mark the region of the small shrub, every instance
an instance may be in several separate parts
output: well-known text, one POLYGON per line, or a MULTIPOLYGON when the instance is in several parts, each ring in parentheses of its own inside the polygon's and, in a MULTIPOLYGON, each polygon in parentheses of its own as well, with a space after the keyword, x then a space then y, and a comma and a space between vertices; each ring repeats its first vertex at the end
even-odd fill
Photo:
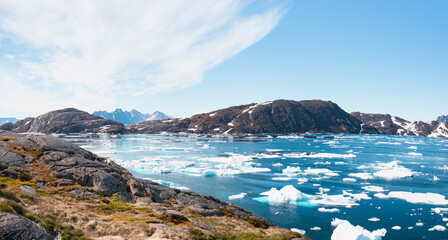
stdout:
POLYGON ((264 222, 259 219, 251 218, 250 218, 246 221, 249 223, 253 225, 254 227, 266 229, 267 227, 267 226, 264 222))
POLYGON ((132 221, 130 222, 137 220, 135 217, 129 217, 124 220, 128 221, 132 221))
POLYGON ((20 201, 16 196, 16 195, 10 192, 6 191, 0 190, 0 197, 3 198, 11 200, 16 202, 20 202, 20 201))
POLYGON ((226 208, 219 208, 219 211, 225 216, 229 217, 233 217, 236 215, 233 213, 234 212, 226 208))
POLYGON ((26 212, 25 211, 23 207, 16 203, 8 200, 9 201, 4 201, 0 203, 0 212, 9 212, 16 213, 22 215, 26 212))
POLYGON ((196 239, 205 239, 204 233, 201 231, 197 229, 189 229, 188 231, 190 235, 191 235, 196 239))
POLYGON ((32 178, 32 176, 23 169, 21 168, 14 168, 13 170, 19 173, 18 178, 19 180, 24 181, 30 181, 32 178))

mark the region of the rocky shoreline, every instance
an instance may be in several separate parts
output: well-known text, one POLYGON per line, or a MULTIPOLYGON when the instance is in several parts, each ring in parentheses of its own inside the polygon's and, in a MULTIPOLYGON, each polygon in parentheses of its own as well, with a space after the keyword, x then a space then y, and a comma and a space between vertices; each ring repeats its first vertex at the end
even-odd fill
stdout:
POLYGON ((221 201, 214 197, 170 188, 151 181, 136 178, 125 169, 106 158, 102 158, 73 144, 54 136, 40 135, 27 136, 0 130, 0 239, 53 239, 58 236, 62 239, 238 239, 303 239, 301 235, 279 227, 267 220, 229 202, 221 201))

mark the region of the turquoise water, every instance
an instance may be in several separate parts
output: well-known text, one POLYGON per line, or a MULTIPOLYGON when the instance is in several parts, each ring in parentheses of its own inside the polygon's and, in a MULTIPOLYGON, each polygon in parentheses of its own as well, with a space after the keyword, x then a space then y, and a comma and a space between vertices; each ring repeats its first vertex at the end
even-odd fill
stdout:
POLYGON ((169 186, 215 196, 221 199, 233 202, 285 228, 295 228, 305 230, 307 235, 314 239, 329 239, 334 229, 331 225, 332 219, 337 218, 350 221, 354 226, 359 225, 370 231, 385 228, 388 234, 382 239, 448 239, 448 231, 429 231, 432 227, 439 225, 448 228, 448 208, 448 185, 448 139, 394 136, 348 135, 319 135, 276 137, 232 137, 180 135, 87 135, 63 137, 101 156, 109 157, 139 177, 151 179, 169 186), (279 189, 290 184, 304 195, 300 199, 274 202, 272 198, 260 194, 274 188, 279 189), (440 195, 429 195, 401 197, 403 193, 434 193, 440 195), (245 193, 245 197, 229 200, 229 196, 240 194, 245 193), (293 167, 288 175, 282 171, 289 167, 293 167), (399 226, 401 230, 393 230, 393 226, 399 226))

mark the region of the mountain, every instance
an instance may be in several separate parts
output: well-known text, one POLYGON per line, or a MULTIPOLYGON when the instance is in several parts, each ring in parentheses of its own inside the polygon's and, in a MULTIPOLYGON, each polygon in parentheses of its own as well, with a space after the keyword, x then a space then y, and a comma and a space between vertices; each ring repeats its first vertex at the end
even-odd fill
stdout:
POLYGON ((441 115, 443 116, 439 116, 436 121, 440 123, 444 122, 448 122, 448 115, 441 115))
POLYGON ((151 120, 149 121, 156 120, 160 120, 171 119, 172 117, 168 115, 165 114, 165 113, 158 111, 156 111, 151 114, 152 113, 145 114, 146 120, 151 120))
POLYGON ((18 121, 19 119, 13 117, 11 118, 0 118, 0 125, 7 123, 14 123, 18 121))
POLYGON ((167 115, 161 112, 155 111, 157 112, 146 114, 144 114, 134 109, 135 110, 127 111, 123 111, 123 110, 119 108, 112 112, 102 111, 97 111, 93 112, 93 116, 94 115, 107 119, 113 120, 125 124, 123 125, 127 125, 140 122, 147 120, 160 120, 172 118, 167 115))
MULTIPOLYGON (((154 121, 145 121, 127 126, 129 133, 157 133, 166 131, 169 132, 185 132, 207 134, 240 134, 249 133, 253 134, 268 133, 280 134, 299 133, 351 133, 353 134, 361 132, 361 121, 341 109, 337 104, 328 101, 313 100, 303 101, 280 100, 258 104, 251 104, 231 107, 207 113, 195 115, 189 118, 154 121)), ((366 128, 365 131, 372 133, 376 133, 376 129, 370 129, 366 128)))
MULTIPOLYGON (((398 117, 392 116, 388 114, 377 114, 354 112, 350 114, 358 119, 363 123, 363 127, 373 128, 377 129, 379 134, 399 135, 414 136, 444 137, 448 139, 448 122, 440 123, 436 121, 427 122, 417 121, 412 122, 398 117)), ((364 129, 361 133, 368 133, 364 129)))
POLYGON ((30 117, 19 121, 13 124, 9 123, 0 126, 0 129, 11 131, 19 133, 27 132, 44 133, 48 134, 53 133, 61 133, 65 134, 74 133, 100 132, 115 133, 123 133, 125 130, 124 125, 118 122, 106 119, 72 108, 65 108, 67 109, 58 110, 46 113, 35 118, 30 117))

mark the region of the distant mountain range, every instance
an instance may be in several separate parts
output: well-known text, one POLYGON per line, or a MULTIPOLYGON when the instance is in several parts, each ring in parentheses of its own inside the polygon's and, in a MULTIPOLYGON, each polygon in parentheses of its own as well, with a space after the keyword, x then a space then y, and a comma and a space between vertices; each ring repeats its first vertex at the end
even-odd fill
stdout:
POLYGON ((11 118, 0 118, 0 125, 2 125, 6 123, 14 123, 18 121, 19 119, 13 117, 11 118))
POLYGON ((448 122, 448 115, 441 115, 443 116, 439 116, 436 121, 440 123, 444 122, 448 122))
POLYGON ((269 102, 236 106, 196 115, 189 118, 156 120, 152 120, 150 116, 146 116, 135 110, 128 112, 118 109, 110 115, 121 121, 128 122, 140 120, 145 118, 149 120, 131 124, 126 126, 122 123, 97 116, 72 108, 53 111, 34 118, 27 118, 14 123, 8 123, 0 126, 0 129, 18 132, 65 133, 110 133, 137 134, 171 132, 175 133, 218 134, 296 134, 311 133, 376 134, 402 135, 413 136, 448 137, 448 122, 440 123, 436 121, 426 122, 419 121, 411 122, 404 119, 386 114, 376 114, 355 112, 347 113, 336 104, 329 101, 313 100, 302 101, 282 100, 269 102))
POLYGON ((119 108, 112 112, 102 111, 97 111, 93 112, 93 116, 94 115, 107 119, 116 121, 125 124, 123 125, 127 125, 144 121, 149 120, 161 120, 170 119, 171 117, 167 115, 162 112, 157 111, 153 113, 144 114, 134 109, 130 111, 123 111, 123 110, 119 108))

